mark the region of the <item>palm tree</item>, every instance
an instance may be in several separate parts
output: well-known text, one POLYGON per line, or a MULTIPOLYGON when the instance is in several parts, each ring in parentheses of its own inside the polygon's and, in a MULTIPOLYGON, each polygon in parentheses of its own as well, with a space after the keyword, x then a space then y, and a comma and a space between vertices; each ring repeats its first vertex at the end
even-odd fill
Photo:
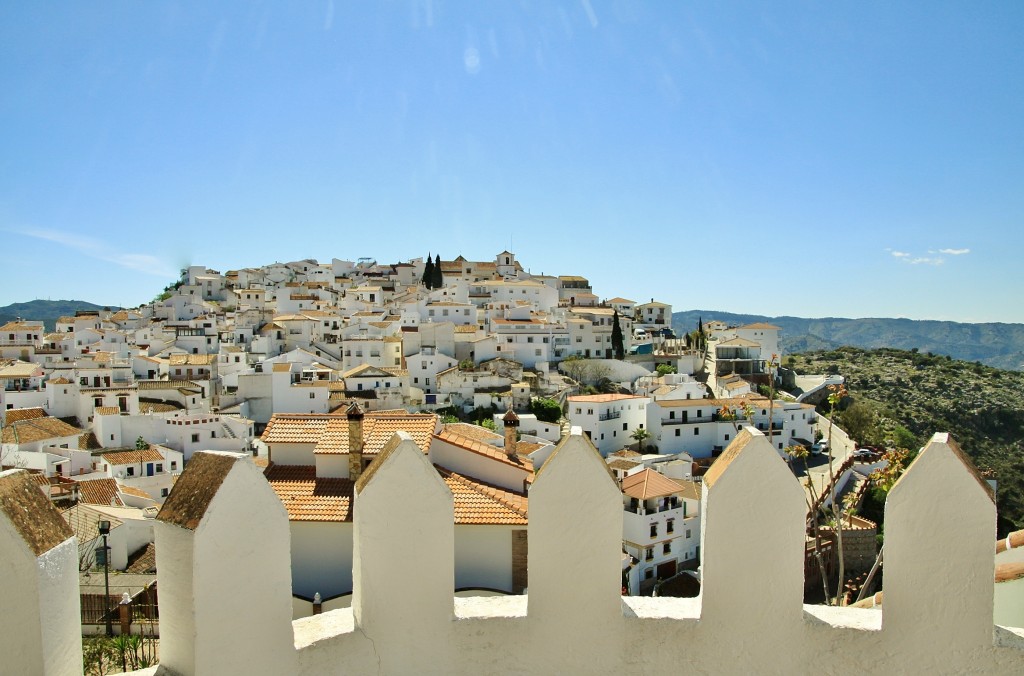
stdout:
POLYGON ((650 432, 642 427, 637 427, 629 436, 637 442, 637 452, 642 452, 642 446, 644 441, 651 437, 650 432))

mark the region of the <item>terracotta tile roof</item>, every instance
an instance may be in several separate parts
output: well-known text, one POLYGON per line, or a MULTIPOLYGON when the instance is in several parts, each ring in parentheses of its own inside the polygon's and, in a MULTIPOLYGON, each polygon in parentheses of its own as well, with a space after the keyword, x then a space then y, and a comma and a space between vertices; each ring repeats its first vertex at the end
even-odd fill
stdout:
MULTIPOLYGON (((346 414, 274 414, 260 439, 265 443, 298 443, 315 444, 315 454, 345 454, 349 453, 348 420, 346 414)), ((377 455, 396 431, 407 431, 420 448, 426 453, 438 418, 432 414, 415 414, 378 411, 366 413, 363 420, 364 455, 377 455)))
POLYGON ((151 542, 129 556, 127 565, 125 572, 131 574, 149 574, 156 573, 156 562, 155 543, 151 542))
POLYGON ((215 360, 217 355, 213 354, 172 354, 168 356, 170 365, 209 365, 215 360))
POLYGON ((146 462, 163 462, 163 457, 158 451, 151 449, 137 450, 102 453, 103 459, 111 465, 121 465, 134 464, 146 462))
POLYGON ((2 436, 3 443, 13 444, 28 443, 61 437, 79 436, 84 431, 68 424, 57 418, 47 416, 43 417, 23 420, 8 424, 3 427, 2 436))
POLYGON ((467 423, 449 423, 442 426, 444 431, 449 431, 464 437, 484 442, 498 440, 503 440, 504 436, 481 426, 467 423))
POLYGON ((502 447, 495 446, 470 438, 462 436, 455 432, 448 430, 442 430, 435 438, 461 448, 530 473, 534 471, 532 460, 526 457, 521 456, 511 459, 507 456, 502 447))
POLYGON ((781 327, 769 323, 761 322, 757 322, 738 327, 736 328, 743 329, 755 329, 778 330, 782 330, 781 327))
POLYGON ((11 409, 6 411, 5 422, 8 425, 21 420, 27 420, 48 417, 43 408, 33 408, 11 409))
POLYGON ((139 406, 140 412, 144 414, 150 412, 156 413, 171 412, 182 410, 181 405, 159 402, 140 402, 139 406))
POLYGON ((94 409, 94 414, 101 415, 120 415, 120 409, 115 406, 105 406, 94 409))
POLYGON ((79 498, 81 503, 109 506, 125 506, 121 498, 118 483, 112 478, 104 478, 77 482, 79 486, 79 498))
POLYGON ((60 385, 71 384, 72 381, 62 376, 61 376, 53 380, 47 381, 55 385, 60 385))
POLYGON ((147 499, 148 500, 152 500, 152 498, 149 494, 142 490, 131 486, 122 485, 120 488, 121 493, 126 495, 130 495, 135 497, 147 499))
POLYGON ((474 325, 456 325, 454 328, 454 333, 475 333, 478 331, 478 327, 474 325))
POLYGON ((510 491, 434 465, 453 494, 455 519, 455 524, 498 525, 524 525, 528 523, 527 516, 528 500, 525 494, 510 491))
POLYGON ((158 390, 183 389, 181 388, 200 390, 201 386, 194 382, 189 380, 142 380, 137 382, 139 390, 158 390))
POLYGON ((699 501, 701 498, 701 485, 699 481, 694 481, 683 479, 671 479, 681 487, 681 493, 683 497, 699 501))
POLYGON ((613 469, 624 470, 630 470, 640 465, 641 463, 621 458, 608 463, 608 466, 613 469))
POLYGON ((672 480, 651 469, 647 469, 626 477, 622 481, 622 492, 630 497, 641 499, 647 499, 668 496, 680 492, 684 489, 672 480))
POLYGON ((103 448, 93 431, 88 431, 79 436, 78 443, 80 449, 85 450, 97 450, 103 448))
POLYGON ((639 458, 643 455, 639 453, 625 448, 618 451, 609 454, 609 457, 614 456, 614 457, 629 458, 639 458))
POLYGON ((354 482, 347 479, 335 478, 316 478, 316 466, 284 466, 271 464, 264 474, 272 488, 281 500, 288 514, 289 520, 296 521, 335 521, 344 522, 352 520, 352 499, 354 482))

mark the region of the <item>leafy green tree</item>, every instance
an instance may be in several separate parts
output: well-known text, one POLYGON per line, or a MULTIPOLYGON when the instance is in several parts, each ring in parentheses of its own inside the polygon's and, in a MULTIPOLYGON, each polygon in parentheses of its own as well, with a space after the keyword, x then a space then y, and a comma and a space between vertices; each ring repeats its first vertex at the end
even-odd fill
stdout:
POLYGON ((562 413, 561 407, 557 400, 546 398, 538 398, 531 399, 530 406, 530 412, 536 415, 537 419, 544 422, 557 423, 561 417, 562 413))
POLYGON ((620 318, 616 309, 613 314, 612 341, 612 347, 615 358, 619 360, 623 359, 625 355, 624 350, 624 341, 622 329, 620 323, 620 318))
POLYGON ((442 269, 441 266, 441 260, 439 254, 435 256, 435 260, 432 272, 432 279, 431 288, 437 289, 444 286, 442 269))
POLYGON ((137 439, 135 443, 136 450, 147 450, 150 446, 148 442, 140 435, 137 439))
POLYGON ((661 376, 678 373, 676 367, 668 364, 659 364, 656 368, 656 372, 661 376))
POLYGON ((434 265, 429 254, 428 254, 423 274, 421 280, 423 284, 428 290, 432 288, 434 275, 434 265))

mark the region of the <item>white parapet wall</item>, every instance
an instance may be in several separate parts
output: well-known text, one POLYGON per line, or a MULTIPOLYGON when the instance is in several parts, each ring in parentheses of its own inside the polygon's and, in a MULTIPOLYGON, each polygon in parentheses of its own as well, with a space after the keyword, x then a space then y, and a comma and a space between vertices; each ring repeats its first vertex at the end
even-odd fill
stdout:
MULTIPOLYGON (((990 493, 952 439, 936 434, 895 488, 887 505, 885 599, 882 610, 801 605, 804 512, 802 491, 766 438, 754 429, 742 432, 704 483, 701 551, 706 576, 699 599, 620 597, 621 496, 593 446, 577 431, 563 440, 539 473, 530 494, 528 594, 521 596, 453 598, 454 574, 452 496, 413 441, 398 433, 358 482, 355 495, 353 605, 291 622, 287 515, 254 466, 238 455, 198 453, 182 476, 158 523, 157 544, 161 598, 161 674, 447 674, 516 673, 657 674, 687 671, 710 673, 1024 673, 1024 630, 993 625, 995 509, 990 493)), ((18 650, 5 635, 3 673, 77 673, 39 668, 53 644, 74 644, 75 637, 53 633, 18 650)), ((19 609, 45 598, 38 586, 18 593, 19 609)), ((4 547, 0 552, 5 567, 24 556, 4 547)), ((70 612, 50 595, 48 612, 70 612)), ((14 529, 0 523, 6 538, 14 529)))

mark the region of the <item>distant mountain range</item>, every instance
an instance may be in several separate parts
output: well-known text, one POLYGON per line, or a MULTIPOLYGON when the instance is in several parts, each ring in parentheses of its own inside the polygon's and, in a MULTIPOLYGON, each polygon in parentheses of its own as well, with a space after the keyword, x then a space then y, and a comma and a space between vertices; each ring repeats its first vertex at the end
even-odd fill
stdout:
POLYGON ((1009 370, 1024 370, 1024 324, 994 323, 963 323, 944 321, 879 318, 850 319, 844 318, 825 318, 773 317, 732 313, 713 310, 693 310, 673 313, 672 322, 677 333, 696 330, 699 318, 704 321, 719 320, 732 325, 766 321, 782 328, 781 347, 785 354, 791 354, 849 346, 870 349, 885 347, 907 350, 916 348, 922 353, 929 352, 1009 370))
POLYGON ((15 303, 0 308, 0 325, 19 318, 27 320, 42 320, 47 331, 53 331, 57 319, 63 316, 73 316, 77 310, 87 310, 119 309, 112 306, 102 306, 79 300, 35 300, 24 303, 15 303))

